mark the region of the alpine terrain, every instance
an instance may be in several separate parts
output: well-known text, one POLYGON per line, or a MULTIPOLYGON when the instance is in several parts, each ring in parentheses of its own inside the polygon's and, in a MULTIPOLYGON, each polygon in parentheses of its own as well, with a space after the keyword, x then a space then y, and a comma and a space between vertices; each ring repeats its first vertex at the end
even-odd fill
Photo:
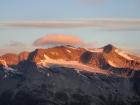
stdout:
POLYGON ((31 52, 26 51, 19 54, 8 53, 4 55, 0 56, 0 105, 140 105, 140 57, 135 56, 124 51, 110 44, 100 48, 88 48, 74 47, 69 45, 52 47, 53 48, 41 49, 37 49, 31 52))

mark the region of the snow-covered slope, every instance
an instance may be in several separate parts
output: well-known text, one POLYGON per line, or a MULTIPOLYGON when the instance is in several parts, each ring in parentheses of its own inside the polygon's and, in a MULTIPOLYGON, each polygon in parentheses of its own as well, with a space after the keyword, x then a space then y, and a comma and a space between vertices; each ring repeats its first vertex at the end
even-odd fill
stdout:
POLYGON ((109 65, 111 65, 113 67, 117 67, 118 69, 118 65, 113 62, 114 61, 108 60, 109 65))
POLYGON ((136 57, 132 57, 130 54, 111 45, 107 45, 109 46, 105 46, 104 49, 104 57, 110 66, 114 67, 115 68, 120 68, 129 69, 136 70, 140 70, 140 63, 136 57))
POLYGON ((8 67, 8 66, 5 60, 0 59, 0 64, 4 66, 4 67, 8 67))
POLYGON ((0 60, 0 64, 2 65, 5 70, 12 70, 10 71, 14 70, 14 69, 8 66, 5 60, 0 60))
POLYGON ((48 56, 44 54, 44 59, 39 62, 38 64, 41 68, 41 66, 46 67, 53 65, 59 65, 63 67, 73 68, 77 69, 81 71, 87 71, 95 73, 99 73, 109 75, 111 72, 105 70, 101 70, 101 69, 88 66, 81 63, 77 61, 67 61, 63 59, 52 59, 48 56))
POLYGON ((127 53, 118 49, 116 49, 115 52, 121 56, 128 60, 134 60, 134 59, 130 57, 127 53))

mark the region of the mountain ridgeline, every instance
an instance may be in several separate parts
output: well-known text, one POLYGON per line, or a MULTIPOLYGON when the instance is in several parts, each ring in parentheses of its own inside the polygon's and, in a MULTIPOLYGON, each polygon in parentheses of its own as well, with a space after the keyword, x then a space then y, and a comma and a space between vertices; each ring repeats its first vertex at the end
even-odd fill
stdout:
MULTIPOLYGON (((68 45, 66 46, 57 46, 52 48, 44 49, 36 49, 35 51, 31 52, 23 52, 18 55, 9 53, 2 56, 0 56, 0 65, 3 66, 7 65, 7 66, 12 68, 13 66, 15 69, 19 69, 18 68, 22 62, 32 62, 39 66, 39 65, 46 66, 51 64, 52 65, 57 65, 64 66, 64 61, 65 63, 72 62, 68 64, 75 65, 77 64, 72 64, 73 61, 73 63, 75 62, 79 64, 78 66, 83 65, 87 66, 87 67, 99 69, 101 70, 112 71, 112 73, 116 71, 116 73, 119 72, 119 68, 120 70, 120 71, 124 69, 124 70, 133 71, 139 71, 140 69, 140 57, 138 57, 128 54, 125 52, 117 48, 110 44, 108 45, 98 49, 76 48, 68 45), (46 57, 47 55, 47 59, 46 57), (60 63, 61 62, 63 63, 60 63)), ((91 70, 91 72, 94 72, 94 70, 91 70)))
POLYGON ((0 105, 139 105, 140 103, 140 58, 124 51, 110 44, 100 48, 86 48, 74 47, 69 45, 63 46, 58 46, 50 48, 44 49, 37 49, 32 52, 23 52, 19 54, 12 54, 10 53, 0 56, 0 105))

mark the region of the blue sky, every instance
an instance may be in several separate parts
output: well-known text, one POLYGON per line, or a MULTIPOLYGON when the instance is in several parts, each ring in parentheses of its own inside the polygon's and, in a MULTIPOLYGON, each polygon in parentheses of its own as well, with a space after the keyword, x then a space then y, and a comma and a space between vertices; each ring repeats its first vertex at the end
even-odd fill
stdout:
MULTIPOLYGON (((0 41, 0 54, 10 51, 9 52, 19 51, 24 50, 22 49, 29 50, 31 46, 32 50, 33 48, 32 43, 37 39, 45 35, 52 34, 57 34, 74 35, 78 37, 87 42, 96 42, 95 47, 102 46, 109 43, 112 43, 116 45, 121 48, 131 49, 135 52, 140 52, 140 46, 139 48, 140 43, 139 39, 140 39, 140 0, 0 0, 0 35, 1 36, 0 41), (13 25, 9 27, 4 27, 1 23, 5 22, 13 22, 17 23, 18 22, 23 25, 23 21, 31 22, 35 22, 42 21, 40 22, 49 21, 57 21, 61 24, 62 21, 70 22, 73 21, 80 21, 85 20, 89 21, 94 20, 94 24, 96 24, 96 26, 81 27, 75 27, 77 28, 71 27, 65 28, 64 26, 60 28, 58 27, 38 27, 30 26, 28 23, 26 27, 18 27, 20 26, 14 27, 13 25), (22 43, 26 45, 23 49, 19 46, 14 46, 13 45, 11 49, 11 43, 22 43), (97 27, 98 23, 95 22, 96 19, 103 23, 97 27), (128 20, 127 24, 123 23, 123 21, 128 20), (101 20, 107 20, 110 22, 103 22, 101 20), (116 22, 116 20, 124 20, 121 22, 116 22), (114 21, 112 24, 112 20, 114 21), (10 50, 8 50, 10 46, 10 50)), ((74 23, 75 26, 78 23, 74 23)))

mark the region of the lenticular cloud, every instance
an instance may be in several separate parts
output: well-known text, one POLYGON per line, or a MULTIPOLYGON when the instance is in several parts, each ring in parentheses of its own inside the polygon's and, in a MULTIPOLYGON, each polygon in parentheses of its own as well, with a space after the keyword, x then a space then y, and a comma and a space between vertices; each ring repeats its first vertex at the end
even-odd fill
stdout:
POLYGON ((33 45, 38 46, 53 45, 61 44, 64 45, 74 45, 79 46, 84 45, 83 39, 82 41, 80 38, 79 38, 75 36, 71 35, 57 34, 51 34, 44 36, 40 38, 35 41, 34 41, 33 45))

